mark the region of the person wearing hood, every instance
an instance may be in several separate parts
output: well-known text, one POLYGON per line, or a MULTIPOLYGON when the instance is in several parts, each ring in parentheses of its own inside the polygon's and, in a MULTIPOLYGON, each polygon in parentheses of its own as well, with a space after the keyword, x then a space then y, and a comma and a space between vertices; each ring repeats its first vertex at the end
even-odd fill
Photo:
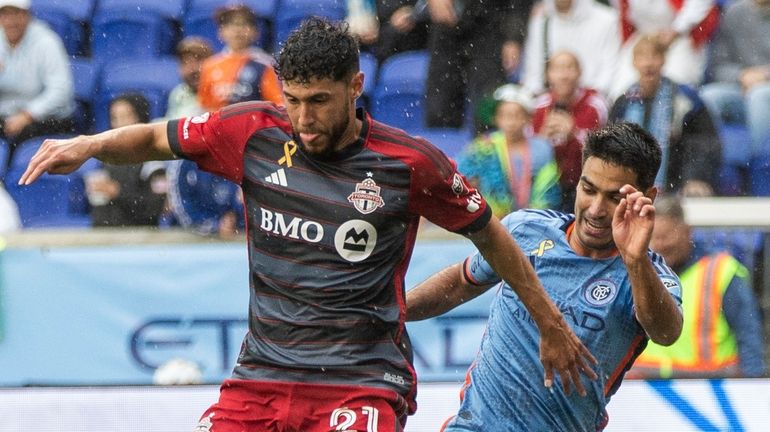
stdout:
POLYGON ((30 138, 43 135, 74 132, 75 123, 72 117, 75 107, 73 81, 67 54, 61 38, 44 23, 34 18, 30 12, 30 0, 0 0, 0 136, 9 142, 11 154, 17 145, 30 138))
POLYGON ((525 48, 525 61, 523 84, 537 95, 546 89, 546 60, 558 51, 566 50, 574 53, 582 67, 582 85, 595 89, 606 95, 611 87, 616 68, 620 46, 619 21, 617 11, 594 0, 544 0, 542 9, 534 14, 529 24, 528 37, 525 48))

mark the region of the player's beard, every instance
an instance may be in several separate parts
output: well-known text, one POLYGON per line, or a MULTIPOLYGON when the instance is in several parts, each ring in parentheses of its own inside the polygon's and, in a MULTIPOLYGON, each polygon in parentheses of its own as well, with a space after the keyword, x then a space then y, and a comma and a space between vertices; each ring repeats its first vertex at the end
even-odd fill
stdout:
POLYGON ((341 122, 333 126, 328 134, 323 132, 319 133, 320 136, 315 139, 324 138, 329 138, 325 146, 319 147, 306 145, 298 136, 295 136, 295 140, 300 143, 305 152, 314 157, 321 159, 329 158, 331 156, 336 152, 335 148, 339 142, 340 142, 351 123, 349 113, 350 115, 350 107, 346 105, 344 111, 341 122))

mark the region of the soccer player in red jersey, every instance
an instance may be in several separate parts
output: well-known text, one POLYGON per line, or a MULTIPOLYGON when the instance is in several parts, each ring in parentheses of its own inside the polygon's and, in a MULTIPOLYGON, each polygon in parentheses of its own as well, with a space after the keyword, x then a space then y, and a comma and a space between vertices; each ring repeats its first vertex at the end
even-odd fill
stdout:
POLYGON ((520 296, 538 326, 542 338, 540 356, 545 371, 544 384, 549 387, 557 373, 565 386, 574 386, 582 394, 579 374, 597 378, 589 364, 596 361, 571 331, 555 305, 548 298, 523 253, 491 212, 483 198, 456 170, 456 164, 428 142, 371 119, 364 110, 354 108, 365 81, 358 64, 359 46, 345 25, 312 17, 290 36, 277 58, 277 72, 283 83, 284 108, 268 102, 245 102, 198 116, 113 130, 98 135, 45 141, 18 182, 28 185, 44 173, 70 173, 90 157, 114 163, 128 163, 151 159, 188 158, 204 169, 241 185, 245 201, 250 271, 249 327, 231 378, 223 383, 219 401, 202 415, 198 431, 400 431, 415 408, 416 382, 410 341, 405 328, 406 309, 404 279, 421 215, 450 231, 465 234, 520 296))

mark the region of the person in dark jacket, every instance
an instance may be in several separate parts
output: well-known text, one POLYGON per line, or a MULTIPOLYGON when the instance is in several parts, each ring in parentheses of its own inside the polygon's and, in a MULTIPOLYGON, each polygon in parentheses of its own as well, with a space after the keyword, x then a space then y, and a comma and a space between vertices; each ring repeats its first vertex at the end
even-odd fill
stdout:
POLYGON ((609 122, 628 121, 641 125, 658 140, 663 151, 663 161, 655 183, 666 192, 675 192, 687 196, 713 196, 721 163, 721 142, 709 112, 695 90, 672 81, 661 74, 665 59, 665 47, 656 37, 646 36, 641 38, 634 48, 633 58, 634 66, 639 73, 640 79, 615 101, 609 116, 609 122))
MULTIPOLYGON (((97 227, 142 226, 156 226, 165 207, 166 193, 165 162, 149 162, 142 164, 118 165, 105 164, 102 170, 96 170, 86 175, 86 186, 91 206, 92 224, 97 227)), ((149 103, 145 97, 138 93, 125 93, 114 98, 110 104, 110 124, 113 129, 124 126, 141 123, 148 123, 150 119, 149 103)))

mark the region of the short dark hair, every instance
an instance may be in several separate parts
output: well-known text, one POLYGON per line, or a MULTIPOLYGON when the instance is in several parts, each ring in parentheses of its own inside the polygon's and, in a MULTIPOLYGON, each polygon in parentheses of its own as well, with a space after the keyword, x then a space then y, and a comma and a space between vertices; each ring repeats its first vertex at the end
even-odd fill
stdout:
POLYGON ((194 36, 187 36, 178 43, 176 47, 176 54, 178 59, 183 60, 188 57, 192 57, 198 59, 205 59, 209 57, 213 54, 213 50, 208 40, 202 37, 194 36))
POLYGON ((619 122, 604 127, 589 133, 584 146, 582 159, 583 165, 589 157, 594 157, 631 170, 637 174, 637 187, 644 191, 654 185, 656 176, 660 168, 662 153, 660 146, 654 137, 637 124, 626 122, 619 122))
POLYGON ((349 32, 349 25, 345 22, 332 22, 327 19, 315 16, 304 20, 299 28, 291 33, 285 42, 277 58, 276 72, 282 81, 289 82, 307 83, 314 79, 331 79, 335 81, 341 81, 350 77, 359 70, 359 45, 356 38, 349 32))
POLYGON ((140 123, 150 123, 150 104, 147 98, 142 93, 136 92, 126 92, 117 96, 110 101, 110 107, 117 102, 122 101, 128 103, 134 110, 140 123))

